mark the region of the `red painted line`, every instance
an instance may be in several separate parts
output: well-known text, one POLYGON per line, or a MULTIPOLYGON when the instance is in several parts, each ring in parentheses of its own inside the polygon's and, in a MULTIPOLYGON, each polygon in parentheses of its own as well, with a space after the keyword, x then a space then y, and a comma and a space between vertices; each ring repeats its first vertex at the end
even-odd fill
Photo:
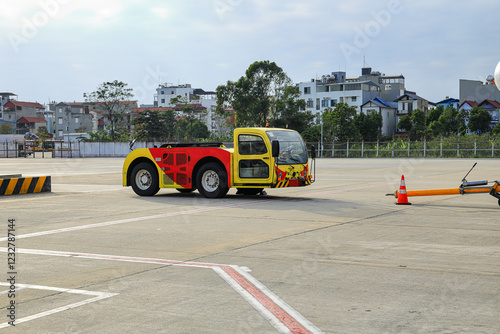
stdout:
POLYGON ((281 322, 294 334, 309 334, 311 333, 280 307, 275 303, 266 295, 259 290, 253 285, 244 278, 231 267, 222 265, 218 266, 223 270, 244 289, 249 293, 263 306, 267 309, 281 322))
POLYGON ((161 259, 133 257, 120 256, 116 255, 106 255, 86 253, 66 252, 42 250, 27 250, 19 250, 20 253, 46 255, 65 256, 106 260, 112 260, 130 262, 164 264, 168 265, 192 267, 219 268, 222 270, 242 288, 249 293, 252 297, 272 314, 286 327, 294 334, 311 334, 311 332, 304 327, 294 318, 274 302, 270 298, 241 275, 232 267, 228 265, 209 263, 189 262, 161 259))

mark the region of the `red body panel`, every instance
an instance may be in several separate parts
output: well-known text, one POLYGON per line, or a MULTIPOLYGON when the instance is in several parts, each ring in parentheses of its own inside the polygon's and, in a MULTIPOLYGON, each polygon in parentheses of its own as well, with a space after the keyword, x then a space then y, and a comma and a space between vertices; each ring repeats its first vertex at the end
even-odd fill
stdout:
POLYGON ((193 188, 194 179, 197 175, 193 175, 193 171, 196 167, 199 161, 203 159, 217 159, 225 167, 228 178, 228 187, 231 187, 231 152, 223 148, 191 147, 178 147, 173 148, 149 148, 150 152, 158 166, 168 178, 163 177, 163 186, 170 186, 176 188, 180 187, 188 189, 193 188))

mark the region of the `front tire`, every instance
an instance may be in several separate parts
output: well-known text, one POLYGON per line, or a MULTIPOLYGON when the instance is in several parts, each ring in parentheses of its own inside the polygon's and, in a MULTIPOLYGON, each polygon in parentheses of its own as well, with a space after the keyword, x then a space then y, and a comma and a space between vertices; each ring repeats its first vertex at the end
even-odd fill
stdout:
POLYGON ((153 165, 149 163, 143 162, 133 168, 131 176, 131 185, 135 193, 140 196, 152 196, 156 194, 159 190, 159 180, 157 171, 153 165))
POLYGON ((228 186, 228 182, 227 173, 224 167, 217 163, 212 162, 203 165, 199 170, 197 174, 197 185, 198 190, 204 197, 211 198, 219 198, 225 196, 229 189, 228 186))

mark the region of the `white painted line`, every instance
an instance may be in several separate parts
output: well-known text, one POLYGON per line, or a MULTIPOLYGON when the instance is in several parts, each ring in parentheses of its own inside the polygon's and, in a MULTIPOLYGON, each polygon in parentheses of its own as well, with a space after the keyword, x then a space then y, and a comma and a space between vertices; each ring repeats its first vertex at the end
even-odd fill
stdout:
MULTIPOLYGON (((7 294, 11 291, 10 290, 7 290, 0 292, 0 295, 7 294)), ((26 289, 25 287, 21 288, 18 288, 18 285, 16 285, 16 291, 18 291, 26 289)), ((1 286, 2 286, 1 282, 0 285, 1 286)))
MULTIPOLYGON (((17 253, 39 255, 70 257, 127 262, 155 264, 212 269, 261 314, 267 320, 281 333, 304 334, 311 333, 318 334, 323 332, 302 316, 302 315, 273 293, 269 289, 248 273, 246 267, 243 269, 237 266, 210 263, 175 261, 175 260, 107 255, 84 253, 41 250, 27 249, 17 249, 17 253)), ((3 247, 0 252, 8 252, 7 248, 3 247)), ((69 290, 61 289, 66 292, 69 290)))
POLYGON ((212 269, 222 278, 237 292, 248 302, 274 327, 281 333, 285 334, 291 333, 291 331, 275 316, 266 308, 255 298, 232 278, 223 270, 219 266, 212 269))
POLYGON ((275 303, 283 309, 302 325, 312 333, 317 334, 322 333, 322 331, 284 301, 263 284, 241 267, 233 266, 234 269, 242 276, 265 294, 275 303))
MULTIPOLYGON (((51 291, 92 296, 96 296, 93 298, 87 299, 83 301, 67 305, 47 311, 39 313, 29 316, 21 318, 15 320, 15 325, 19 324, 36 319, 71 309, 95 302, 118 295, 117 293, 106 293, 93 291, 74 289, 68 289, 53 287, 35 285, 21 284, 16 284, 16 291, 23 289, 31 289, 51 291)), ((0 324, 0 328, 13 327, 7 322, 0 324)), ((0 282, 0 286, 6 286, 10 287, 10 283, 6 283, 0 282)))

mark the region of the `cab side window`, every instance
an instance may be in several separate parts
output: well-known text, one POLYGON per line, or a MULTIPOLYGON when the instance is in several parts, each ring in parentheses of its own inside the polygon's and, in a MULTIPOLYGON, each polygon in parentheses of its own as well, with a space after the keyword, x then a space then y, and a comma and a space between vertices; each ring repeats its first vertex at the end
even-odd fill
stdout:
POLYGON ((240 155, 261 155, 267 153, 267 149, 263 139, 261 137, 254 135, 239 135, 238 140, 239 144, 238 145, 238 151, 240 155))

